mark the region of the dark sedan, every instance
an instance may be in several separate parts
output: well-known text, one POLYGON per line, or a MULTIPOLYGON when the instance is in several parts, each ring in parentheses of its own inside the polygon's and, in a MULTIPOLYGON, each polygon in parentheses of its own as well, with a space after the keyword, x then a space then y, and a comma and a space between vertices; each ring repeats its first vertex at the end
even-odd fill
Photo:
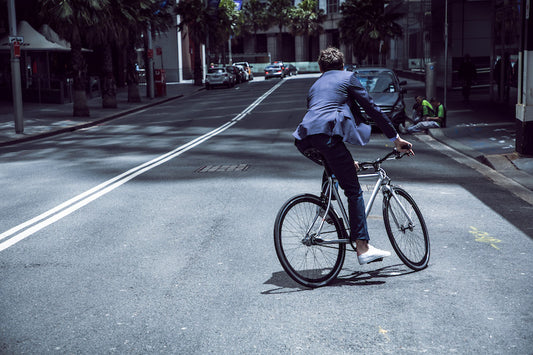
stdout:
MULTIPOLYGON (((394 71, 386 68, 358 68, 354 70, 356 76, 372 98, 374 102, 382 111, 388 115, 395 127, 404 122, 407 117, 405 110, 404 95, 407 90, 401 86, 406 85, 406 81, 400 81, 394 71)), ((365 114, 363 109, 361 108, 364 117, 368 120, 371 119, 365 114)))

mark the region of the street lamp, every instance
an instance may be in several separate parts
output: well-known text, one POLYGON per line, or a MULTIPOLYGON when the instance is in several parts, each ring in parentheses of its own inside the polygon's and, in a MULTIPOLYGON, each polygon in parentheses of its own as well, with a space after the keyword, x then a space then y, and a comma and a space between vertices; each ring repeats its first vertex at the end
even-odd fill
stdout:
POLYGON ((8 0, 8 14, 10 41, 10 58, 12 82, 12 88, 14 113, 15 133, 20 134, 24 133, 23 112, 21 86, 20 61, 19 56, 15 55, 15 46, 18 42, 17 35, 17 27, 14 0, 8 0))

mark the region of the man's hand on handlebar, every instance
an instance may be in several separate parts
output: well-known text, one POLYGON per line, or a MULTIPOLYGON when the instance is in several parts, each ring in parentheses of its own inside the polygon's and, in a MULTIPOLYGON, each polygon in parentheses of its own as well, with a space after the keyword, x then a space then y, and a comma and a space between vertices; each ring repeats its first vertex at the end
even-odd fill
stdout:
POLYGON ((410 156, 414 155, 414 151, 412 149, 412 145, 409 141, 404 140, 400 137, 398 137, 394 142, 395 148, 398 152, 403 153, 405 153, 410 156))

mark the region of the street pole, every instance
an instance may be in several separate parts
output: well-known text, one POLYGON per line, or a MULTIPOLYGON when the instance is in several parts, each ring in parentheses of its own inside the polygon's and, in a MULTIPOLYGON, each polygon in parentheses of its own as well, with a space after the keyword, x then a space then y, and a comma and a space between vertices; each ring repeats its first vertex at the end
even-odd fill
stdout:
POLYGON ((230 38, 228 41, 229 57, 229 65, 232 65, 232 56, 231 39, 231 35, 230 38))
MULTIPOLYGON (((14 50, 15 44, 13 41, 10 45, 10 63, 11 67, 12 89, 15 131, 18 135, 24 133, 23 111, 21 87, 20 60, 15 54, 14 50)), ((8 16, 10 37, 17 37, 17 27, 14 0, 8 0, 8 16)))
POLYGON ((148 58, 148 62, 146 66, 147 92, 148 98, 153 99, 155 96, 154 68, 153 55, 153 49, 152 36, 151 23, 148 23, 147 30, 147 42, 148 58))
POLYGON ((444 27, 445 25, 444 32, 445 53, 444 56, 444 82, 443 89, 444 87, 443 94, 443 104, 446 109, 447 105, 447 94, 448 72, 448 0, 445 0, 445 22, 444 27))
POLYGON ((516 151, 521 154, 528 155, 533 155, 533 17, 530 0, 522 0, 522 7, 523 11, 522 20, 522 36, 519 66, 519 85, 518 102, 516 106, 516 151))

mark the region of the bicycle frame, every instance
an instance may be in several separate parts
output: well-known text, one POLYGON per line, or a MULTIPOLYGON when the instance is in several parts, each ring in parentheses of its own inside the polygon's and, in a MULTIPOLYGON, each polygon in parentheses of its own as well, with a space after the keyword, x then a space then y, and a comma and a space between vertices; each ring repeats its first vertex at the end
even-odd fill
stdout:
MULTIPOLYGON (((403 205, 390 185, 391 181, 384 170, 380 166, 375 173, 362 174, 358 175, 358 179, 369 179, 378 178, 375 184, 370 197, 365 207, 365 215, 368 217, 372 208, 379 191, 381 190, 383 194, 390 193, 392 197, 397 202, 408 221, 410 228, 414 224, 413 220, 403 205)), ((320 235, 322 228, 331 207, 335 210, 335 209, 332 205, 332 195, 336 200, 342 215, 342 222, 346 231, 349 231, 349 226, 345 225, 349 219, 345 208, 340 196, 337 186, 337 182, 336 178, 328 175, 327 186, 325 190, 325 194, 327 197, 327 207, 322 218, 316 235, 320 235)), ((344 239, 332 240, 326 241, 321 239, 320 244, 328 244, 351 243, 349 238, 344 239)), ((306 234, 309 236, 309 233, 314 225, 313 223, 306 234)), ((317 219, 319 216, 317 213, 317 219)))

